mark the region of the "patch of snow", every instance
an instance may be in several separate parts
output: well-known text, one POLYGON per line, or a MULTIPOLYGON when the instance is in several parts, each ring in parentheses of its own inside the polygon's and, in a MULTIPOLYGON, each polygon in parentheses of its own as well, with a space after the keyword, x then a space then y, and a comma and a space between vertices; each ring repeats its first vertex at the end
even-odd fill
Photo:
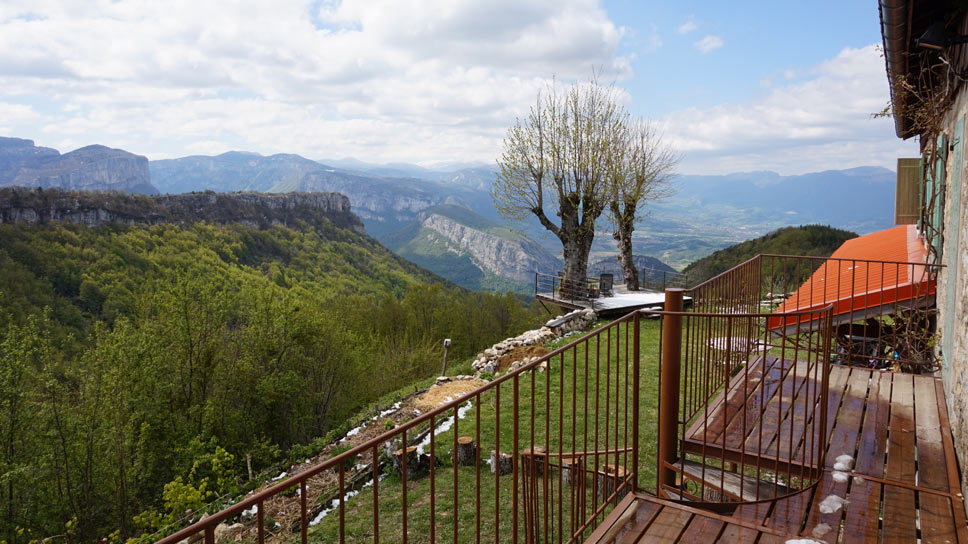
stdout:
POLYGON ((829 495, 820 503, 819 507, 821 512, 827 514, 835 512, 841 509, 846 502, 846 500, 839 496, 835 495, 829 495))
POLYGON ((856 484, 862 483, 864 481, 862 477, 858 476, 855 476, 853 481, 856 484))
MULTIPOLYGON (((309 526, 314 526, 320 523, 324 517, 333 511, 339 508, 340 500, 338 497, 332 500, 329 508, 324 508, 314 519, 310 521, 309 526)), ((361 486, 360 490, 352 490, 345 493, 343 497, 344 506, 348 500, 357 495, 364 489, 373 485, 373 480, 372 478, 361 486)), ((384 476, 382 474, 379 479, 382 481, 384 476)))
POLYGON ((354 428, 347 432, 343 439, 342 438, 341 442, 345 442, 349 438, 358 434, 362 431, 365 426, 366 425, 361 425, 354 428))
POLYGON ((284 471, 283 472, 279 474, 279 475, 271 479, 271 481, 277 481, 282 479, 289 475, 288 474, 288 473, 284 471))
POLYGON ((378 418, 382 418, 394 413, 402 406, 402 402, 398 401, 389 408, 380 412, 379 415, 371 417, 371 420, 377 420, 378 418))
POLYGON ((849 477, 847 473, 839 471, 840 470, 836 470, 832 472, 832 477, 834 481, 839 483, 843 483, 848 481, 849 477))
MULTIPOLYGON (((454 421, 454 417, 450 416, 442 422, 434 429, 433 436, 435 437, 440 434, 449 430, 453 425, 454 421)), ((467 413, 473 406, 472 400, 467 402, 467 403, 459 407, 457 413, 457 417, 460 419, 464 419, 467 413)), ((429 432, 426 437, 417 445, 417 453, 421 456, 424 452, 424 448, 429 445, 431 437, 429 432)))
POLYGON ((251 508, 243 510, 244 511, 240 514, 244 517, 251 517, 256 515, 258 510, 258 505, 253 505, 251 508))
POLYGON ((785 544, 823 544, 822 541, 812 539, 808 539, 804 538, 805 539, 789 539, 785 541, 785 544))

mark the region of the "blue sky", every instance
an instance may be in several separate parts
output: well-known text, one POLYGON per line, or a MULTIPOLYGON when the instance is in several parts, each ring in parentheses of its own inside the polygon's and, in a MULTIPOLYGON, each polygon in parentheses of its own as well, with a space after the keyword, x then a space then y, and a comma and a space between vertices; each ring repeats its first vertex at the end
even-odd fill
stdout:
POLYGON ((630 28, 619 46, 619 53, 636 56, 633 66, 636 77, 622 84, 635 98, 634 107, 639 113, 653 117, 690 106, 703 107, 748 101, 767 92, 771 83, 785 83, 789 75, 802 80, 820 62, 834 57, 846 47, 860 48, 881 42, 876 2, 850 1, 807 2, 800 0, 785 1, 673 2, 605 2, 605 9, 611 19, 630 28), (694 44, 707 36, 716 36, 723 42, 721 46, 704 54, 694 44))
POLYGON ((554 77, 563 84, 588 77, 593 68, 621 88, 627 109, 659 124, 667 141, 683 152, 681 172, 718 173, 770 169, 786 174, 869 165, 893 168, 896 157, 917 155, 917 143, 896 140, 890 120, 869 118, 888 102, 876 2, 600 2, 596 0, 244 0, 231 4, 193 0, 92 0, 77 2, 46 0, 6 0, 0 4, 0 135, 24 137, 65 152, 92 142, 122 148, 156 159, 236 150, 297 153, 313 159, 351 157, 372 162, 409 162, 429 166, 478 161, 492 163, 499 155, 504 132, 554 77))

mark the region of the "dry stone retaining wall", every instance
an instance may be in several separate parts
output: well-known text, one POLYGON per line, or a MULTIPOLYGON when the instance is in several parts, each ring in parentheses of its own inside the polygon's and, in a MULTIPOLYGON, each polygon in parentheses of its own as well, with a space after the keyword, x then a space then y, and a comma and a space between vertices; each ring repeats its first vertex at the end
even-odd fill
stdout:
MULTIPOLYGON (((506 353, 518 347, 544 344, 572 332, 584 330, 591 326, 597 319, 597 313, 591 309, 580 309, 550 320, 542 328, 527 331, 515 337, 506 339, 483 351, 473 363, 473 369, 479 373, 495 374, 498 368, 498 359, 506 353)), ((511 366, 512 370, 531 362, 537 358, 529 358, 522 361, 515 361, 511 366)))

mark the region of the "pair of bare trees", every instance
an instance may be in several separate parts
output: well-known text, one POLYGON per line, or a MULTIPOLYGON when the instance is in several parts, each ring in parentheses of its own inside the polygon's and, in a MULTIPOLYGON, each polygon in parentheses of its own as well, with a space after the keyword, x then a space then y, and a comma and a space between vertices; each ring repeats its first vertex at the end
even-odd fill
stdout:
POLYGON ((614 86, 599 86, 594 79, 586 83, 573 85, 561 92, 554 86, 540 95, 525 120, 519 119, 507 132, 499 165, 501 169, 492 192, 500 214, 520 221, 532 215, 561 241, 563 248, 565 282, 569 285, 583 285, 597 221, 604 212, 612 227, 619 251, 619 260, 629 289, 638 290, 638 275, 632 259, 632 235, 636 222, 640 220, 646 204, 669 194, 673 171, 680 156, 663 141, 655 125, 646 120, 633 118, 620 104, 614 86))

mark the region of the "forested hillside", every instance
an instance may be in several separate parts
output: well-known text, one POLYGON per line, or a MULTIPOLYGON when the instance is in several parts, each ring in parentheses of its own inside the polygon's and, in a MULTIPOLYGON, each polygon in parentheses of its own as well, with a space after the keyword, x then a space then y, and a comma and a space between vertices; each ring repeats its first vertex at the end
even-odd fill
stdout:
POLYGON ((491 343, 534 325, 536 316, 511 296, 469 293, 393 255, 373 239, 322 221, 292 228, 247 226, 240 223, 136 226, 111 223, 92 228, 76 224, 0 224, 0 540, 17 543, 61 534, 68 541, 122 540, 159 527, 200 504, 239 490, 245 480, 247 455, 255 472, 291 454, 290 450, 343 424, 347 416, 378 396, 439 368, 442 338, 452 337, 451 359, 467 358, 491 343))
POLYGON ((762 236, 737 244, 716 252, 687 266, 682 272, 687 275, 690 285, 695 285, 721 273, 759 254, 774 254, 816 256, 829 256, 846 240, 857 237, 857 233, 820 225, 803 226, 782 228, 762 236))

